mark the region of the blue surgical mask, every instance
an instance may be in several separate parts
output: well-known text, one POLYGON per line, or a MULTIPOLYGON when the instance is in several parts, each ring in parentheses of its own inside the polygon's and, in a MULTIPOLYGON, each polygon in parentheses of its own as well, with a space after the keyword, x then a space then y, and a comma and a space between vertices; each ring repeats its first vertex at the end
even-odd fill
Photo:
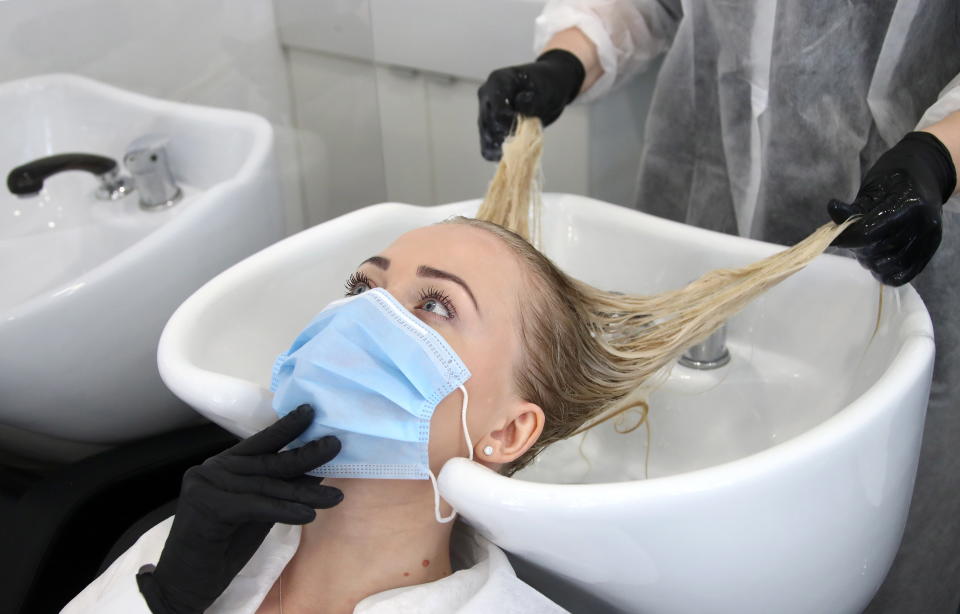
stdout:
POLYGON ((437 521, 450 522, 456 513, 441 519, 436 479, 429 466, 428 449, 431 418, 439 402, 459 388, 463 395, 461 418, 471 460, 473 447, 466 427, 467 393, 463 384, 471 376, 468 369, 442 336, 408 311, 388 291, 377 288, 331 303, 299 334, 288 351, 279 356, 274 365, 271 388, 274 393, 273 408, 280 418, 306 402, 315 409, 315 420, 292 447, 332 434, 342 442, 341 451, 334 459, 309 473, 317 476, 386 479, 431 479, 434 487, 437 521))

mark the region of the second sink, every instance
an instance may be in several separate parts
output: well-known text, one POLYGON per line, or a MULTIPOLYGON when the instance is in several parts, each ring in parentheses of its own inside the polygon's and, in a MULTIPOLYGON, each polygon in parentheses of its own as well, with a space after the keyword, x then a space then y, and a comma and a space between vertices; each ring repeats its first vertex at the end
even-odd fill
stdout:
POLYGON ((0 415, 0 450, 20 455, 68 462, 82 453, 76 445, 106 446, 175 428, 196 421, 198 416, 166 390, 157 373, 154 351, 164 322, 184 298, 222 269, 282 237, 282 211, 271 124, 253 114, 157 100, 73 75, 48 75, 0 84, 0 111, 23 120, 11 124, 0 147, 0 166, 5 172, 25 162, 64 152, 94 152, 121 161, 133 140, 144 135, 164 134, 171 173, 184 192, 178 205, 158 211, 144 211, 135 196, 113 201, 94 198, 98 180, 90 173, 64 172, 50 177, 37 197, 20 199, 5 191, 0 196, 0 415))

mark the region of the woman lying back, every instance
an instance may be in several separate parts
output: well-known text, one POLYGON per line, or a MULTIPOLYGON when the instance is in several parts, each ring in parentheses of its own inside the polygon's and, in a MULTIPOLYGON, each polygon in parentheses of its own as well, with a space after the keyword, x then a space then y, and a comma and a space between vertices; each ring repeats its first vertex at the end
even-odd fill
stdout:
POLYGON ((352 612, 559 612, 564 610, 519 580, 500 549, 450 519, 451 508, 438 498, 434 477, 448 459, 462 456, 509 475, 532 460, 545 447, 615 411, 619 401, 766 288, 800 268, 821 251, 842 228, 825 227, 798 246, 738 271, 714 271, 682 290, 649 297, 632 297, 599 291, 566 275, 522 238, 490 222, 458 218, 409 232, 359 265, 347 281, 347 298, 325 308, 279 359, 274 372, 275 408, 282 417, 276 424, 186 472, 176 515, 150 530, 66 607, 65 612, 307 612, 337 614, 352 612), (298 438, 296 449, 280 450, 298 438))

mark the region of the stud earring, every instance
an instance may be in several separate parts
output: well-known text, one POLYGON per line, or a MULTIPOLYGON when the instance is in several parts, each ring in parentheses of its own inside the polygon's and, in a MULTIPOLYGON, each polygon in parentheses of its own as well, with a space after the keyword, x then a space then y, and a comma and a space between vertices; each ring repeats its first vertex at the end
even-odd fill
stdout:
POLYGON ((493 447, 489 445, 488 445, 484 447, 483 451, 485 455, 489 456, 493 454, 493 447))

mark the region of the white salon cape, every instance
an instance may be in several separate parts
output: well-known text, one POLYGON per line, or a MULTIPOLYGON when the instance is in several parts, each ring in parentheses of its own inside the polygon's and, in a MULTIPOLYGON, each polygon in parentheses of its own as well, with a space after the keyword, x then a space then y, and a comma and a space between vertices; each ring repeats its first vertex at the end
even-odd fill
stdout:
MULTIPOLYGON (((366 597, 355 607, 354 614, 555 614, 567 612, 518 578, 502 550, 459 522, 451 536, 453 574, 434 582, 389 590, 366 597)), ((142 565, 157 562, 173 522, 172 516, 144 533, 139 540, 62 610, 60 614, 151 614, 138 589, 136 574, 142 565)), ((206 610, 206 614, 254 614, 286 565, 298 548, 301 530, 299 526, 276 524, 251 559, 212 606, 206 610)))

